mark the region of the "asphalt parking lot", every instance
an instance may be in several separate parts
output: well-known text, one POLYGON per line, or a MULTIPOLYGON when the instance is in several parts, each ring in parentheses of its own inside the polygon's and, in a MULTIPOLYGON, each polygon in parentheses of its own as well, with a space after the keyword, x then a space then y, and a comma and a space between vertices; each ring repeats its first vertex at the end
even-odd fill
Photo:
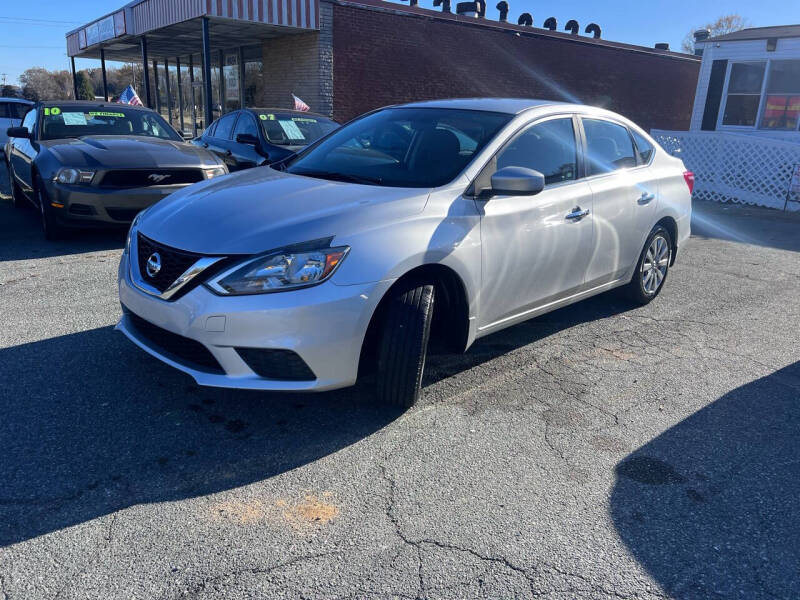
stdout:
POLYGON ((58 243, 43 242, 35 210, 15 210, 7 198, 0 200, 0 600, 95 598, 432 598, 800 598, 800 372, 800 218, 768 210, 709 204, 696 205, 695 234, 655 303, 636 309, 614 292, 547 315, 480 341, 466 355, 434 357, 426 375, 425 400, 406 414, 374 406, 367 386, 318 395, 279 395, 198 388, 191 379, 149 357, 112 329, 120 314, 114 279, 125 232, 82 234, 58 243))

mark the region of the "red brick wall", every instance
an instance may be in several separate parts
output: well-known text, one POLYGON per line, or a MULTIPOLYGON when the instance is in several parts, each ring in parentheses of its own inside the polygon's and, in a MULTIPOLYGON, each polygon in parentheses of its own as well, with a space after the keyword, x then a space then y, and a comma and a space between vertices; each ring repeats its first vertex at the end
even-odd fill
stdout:
POLYGON ((434 19, 413 14, 399 14, 367 8, 333 4, 333 111, 335 119, 343 121, 380 106, 423 99, 480 96, 537 98, 574 101, 605 107, 627 116, 645 128, 688 129, 699 71, 699 61, 652 52, 577 41, 562 37, 531 36, 515 31, 516 27, 506 29, 463 24, 455 20, 434 19))

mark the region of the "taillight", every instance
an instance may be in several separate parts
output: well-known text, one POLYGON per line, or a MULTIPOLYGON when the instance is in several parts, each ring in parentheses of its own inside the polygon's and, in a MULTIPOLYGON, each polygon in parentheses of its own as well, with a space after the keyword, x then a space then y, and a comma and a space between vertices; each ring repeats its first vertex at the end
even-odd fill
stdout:
POLYGON ((689 191, 691 195, 693 192, 695 181, 695 177, 694 173, 690 171, 683 172, 683 175, 689 191))

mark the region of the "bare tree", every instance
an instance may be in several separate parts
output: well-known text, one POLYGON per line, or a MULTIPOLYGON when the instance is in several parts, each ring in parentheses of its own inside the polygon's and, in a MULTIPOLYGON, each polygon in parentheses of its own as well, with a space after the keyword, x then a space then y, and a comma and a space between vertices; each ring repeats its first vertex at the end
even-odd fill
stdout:
POLYGON ((39 67, 35 67, 26 70, 21 74, 19 78, 23 92, 23 96, 32 100, 62 100, 71 98, 72 94, 71 74, 66 70, 58 71, 52 71, 39 67))
POLYGON ((689 53, 694 53, 694 41, 693 32, 699 29, 709 29, 712 37, 729 33, 741 30, 751 26, 748 20, 737 14, 728 14, 720 17, 713 22, 695 28, 686 35, 682 42, 681 47, 684 52, 689 53))

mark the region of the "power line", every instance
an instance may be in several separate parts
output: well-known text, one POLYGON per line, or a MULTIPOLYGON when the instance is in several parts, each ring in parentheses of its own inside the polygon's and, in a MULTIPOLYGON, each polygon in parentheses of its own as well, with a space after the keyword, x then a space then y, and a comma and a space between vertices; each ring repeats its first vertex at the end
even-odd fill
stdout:
POLYGON ((81 24, 80 22, 59 20, 44 19, 30 18, 16 17, 0 16, 0 20, 16 22, 23 22, 32 23, 47 24, 70 25, 77 25, 81 24))

